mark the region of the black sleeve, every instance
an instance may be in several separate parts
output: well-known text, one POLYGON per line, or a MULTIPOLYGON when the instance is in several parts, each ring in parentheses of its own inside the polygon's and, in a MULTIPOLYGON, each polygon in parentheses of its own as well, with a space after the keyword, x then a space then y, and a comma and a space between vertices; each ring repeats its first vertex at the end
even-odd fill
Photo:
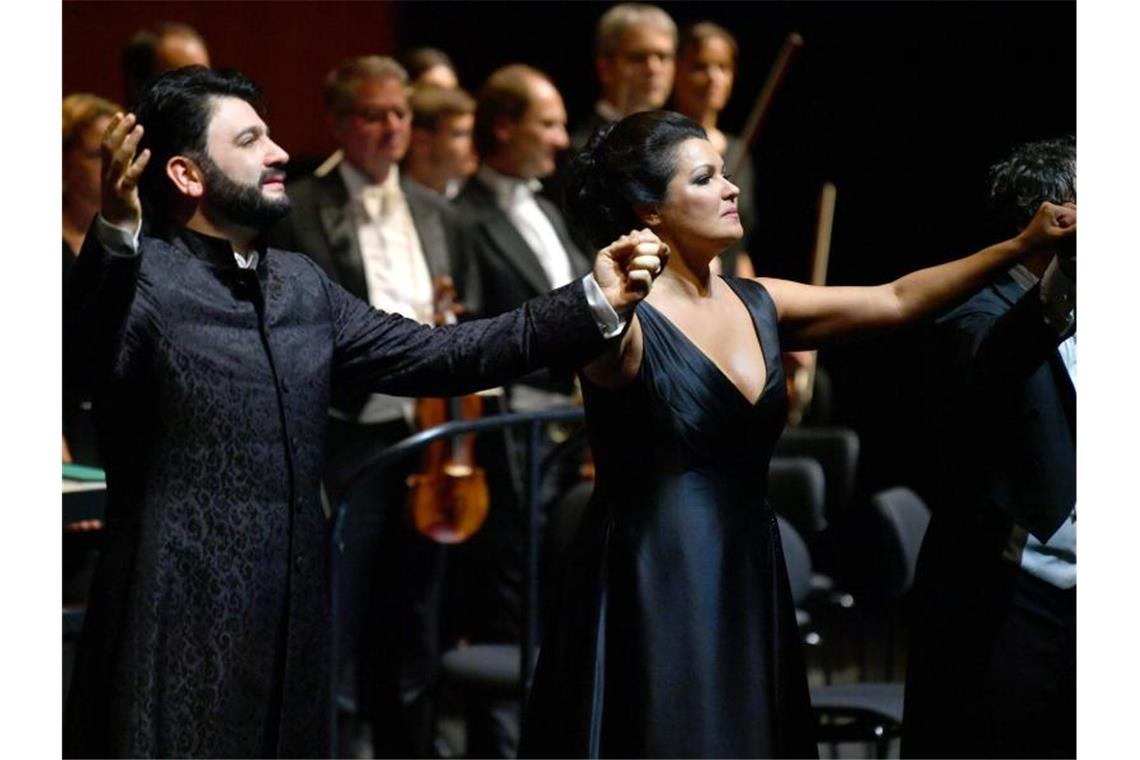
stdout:
POLYGON ((94 221, 88 231, 81 253, 69 275, 64 300, 63 329, 63 366, 65 383, 73 392, 89 393, 100 380, 115 374, 122 375, 128 373, 139 347, 139 324, 147 319, 145 299, 137 298, 141 264, 143 257, 142 249, 130 255, 122 255, 105 248, 98 239, 94 221))
POLYGON ((939 320, 934 329, 935 344, 929 348, 938 354, 937 364, 943 368, 951 385, 952 395, 976 400, 1017 386, 1048 361, 1063 338, 1045 320, 1039 284, 1028 291, 1009 309, 1003 312, 996 304, 996 296, 976 297, 939 320))
POLYGON ((334 329, 334 394, 366 391, 409 396, 449 396, 500 385, 538 367, 553 366, 565 371, 584 364, 599 353, 606 344, 587 304, 582 282, 578 280, 530 301, 516 309, 496 317, 433 328, 402 317, 377 311, 326 278, 334 329))

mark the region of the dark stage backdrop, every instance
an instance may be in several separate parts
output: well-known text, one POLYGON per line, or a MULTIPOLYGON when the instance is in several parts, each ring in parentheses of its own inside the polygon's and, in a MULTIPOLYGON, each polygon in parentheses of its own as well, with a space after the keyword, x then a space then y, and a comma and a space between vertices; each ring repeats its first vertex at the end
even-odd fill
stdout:
MULTIPOLYGON (((986 167, 1019 141, 1076 132, 1076 7, 1074 2, 882 2, 661 2, 679 23, 709 18, 731 29, 740 41, 743 57, 723 127, 739 130, 785 35, 796 29, 807 41, 780 92, 755 151, 760 219, 751 246, 761 274, 804 278, 819 185, 829 179, 839 186, 830 273, 833 284, 881 283, 911 269, 964 254, 988 242, 982 222, 986 167)), ((237 66, 264 84, 273 132, 300 163, 309 166, 331 150, 320 109, 320 82, 326 70, 342 56, 367 52, 393 53, 403 46, 431 44, 452 53, 465 87, 474 91, 490 71, 509 62, 525 62, 547 71, 564 93, 572 123, 588 111, 597 94, 591 60, 593 26, 610 3, 578 2, 308 2, 140 3, 65 2, 63 8, 64 92, 84 89, 121 98, 117 48, 140 23, 162 19, 185 20, 207 37, 216 64, 237 66)), ((864 442, 863 492, 899 482, 924 486, 920 416, 921 374, 916 365, 917 331, 826 349, 820 356, 835 381, 837 421, 856 427, 864 442)))

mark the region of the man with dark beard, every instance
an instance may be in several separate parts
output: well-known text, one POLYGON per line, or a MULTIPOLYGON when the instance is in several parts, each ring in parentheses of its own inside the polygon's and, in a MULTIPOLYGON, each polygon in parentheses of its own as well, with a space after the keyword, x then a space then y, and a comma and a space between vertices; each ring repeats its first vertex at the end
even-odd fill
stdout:
POLYGON ((108 484, 105 545, 96 574, 65 722, 64 753, 70 756, 326 756, 330 755, 328 527, 318 493, 330 400, 343 393, 446 395, 498 384, 547 363, 580 364, 603 349, 661 267, 661 246, 647 243, 611 246, 598 253, 593 273, 501 317, 434 329, 372 308, 330 281, 308 258, 259 243, 260 231, 289 210, 283 168, 288 159, 259 115, 257 86, 239 74, 190 66, 156 79, 133 115, 115 115, 103 140, 102 205, 71 278, 65 305, 64 373, 93 392, 108 484), (138 238, 144 206, 152 234, 138 238))

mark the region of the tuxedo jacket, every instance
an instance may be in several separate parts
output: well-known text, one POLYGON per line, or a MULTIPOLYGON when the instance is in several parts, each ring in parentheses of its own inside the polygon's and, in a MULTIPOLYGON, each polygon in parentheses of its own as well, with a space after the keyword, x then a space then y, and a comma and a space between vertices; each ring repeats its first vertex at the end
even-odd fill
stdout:
MULTIPOLYGON (((282 249, 302 251, 315 261, 332 279, 357 297, 368 300, 365 271, 355 224, 350 209, 349 193, 339 173, 334 170, 322 176, 313 175, 289 184, 288 193, 292 203, 291 213, 270 232, 270 243, 282 249)), ((479 285, 474 265, 466 249, 466 238, 450 205, 444 198, 401 175, 400 185, 406 199, 429 272, 434 280, 437 275, 449 275, 453 278, 461 301, 470 313, 479 312, 479 285)))
MULTIPOLYGON (((537 256, 498 205, 491 190, 476 177, 470 180, 454 202, 470 238, 470 247, 477 270, 477 277, 481 284, 481 316, 492 316, 515 308, 526 300, 551 290, 553 286, 541 265, 537 256)), ((537 196, 538 205, 551 223, 570 260, 571 272, 576 279, 590 272, 590 261, 574 242, 558 208, 547 199, 537 196)))
POLYGON ((1075 503, 1076 393, 1057 348, 1063 338, 1044 321, 1039 285, 1025 292, 1010 276, 1005 276, 938 321, 929 349, 937 354, 934 359, 941 385, 938 401, 943 436, 939 454, 942 504, 935 504, 935 522, 956 523, 969 533, 993 534, 984 550, 1001 553, 1010 528, 1015 521, 1044 543, 1069 516, 1075 503))
POLYGON ((1007 275, 940 319, 928 344, 942 389, 932 400, 939 410, 939 483, 932 516, 919 556, 911 600, 913 611, 907 673, 903 757, 970 756, 973 738, 962 717, 978 699, 993 667, 993 643, 1000 636, 1011 609, 1020 570, 1020 546, 1010 546, 1014 522, 1044 542, 1069 518, 1075 504, 1076 392, 1057 349, 1062 337, 1044 322, 1039 285, 1026 292, 1007 275))
POLYGON ((610 123, 610 121, 597 112, 596 108, 592 107, 589 113, 585 118, 581 120, 571 132, 570 137, 571 151, 581 150, 600 127, 610 123))

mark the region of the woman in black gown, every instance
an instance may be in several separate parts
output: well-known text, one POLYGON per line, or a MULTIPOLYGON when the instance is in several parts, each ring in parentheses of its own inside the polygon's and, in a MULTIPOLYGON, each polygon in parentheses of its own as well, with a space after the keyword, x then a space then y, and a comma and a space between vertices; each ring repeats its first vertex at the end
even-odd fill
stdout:
POLYGON ((669 246, 669 262, 646 300, 639 304, 621 343, 582 372, 589 436, 597 467, 595 491, 571 550, 559 612, 548 626, 524 723, 521 756, 800 757, 816 755, 805 670, 774 513, 765 498, 769 458, 786 416, 786 400, 780 350, 817 347, 824 340, 910 322, 967 294, 1026 254, 1075 234, 1075 210, 1046 204, 1023 234, 966 258, 916 272, 881 287, 815 287, 780 280, 723 278, 710 275, 709 263, 743 234, 736 210, 738 190, 722 172, 722 160, 699 125, 678 114, 660 111, 636 114, 599 133, 575 160, 570 199, 572 211, 597 244, 634 228, 614 244, 640 239, 648 247, 669 246))

